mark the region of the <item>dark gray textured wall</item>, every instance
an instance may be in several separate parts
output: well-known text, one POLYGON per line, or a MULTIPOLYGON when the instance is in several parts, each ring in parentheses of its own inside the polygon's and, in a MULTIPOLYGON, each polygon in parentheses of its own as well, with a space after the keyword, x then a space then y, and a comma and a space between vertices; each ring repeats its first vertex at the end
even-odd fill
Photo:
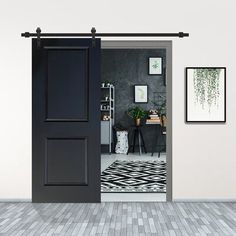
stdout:
MULTIPOLYGON (((115 99, 115 123, 123 126, 127 128, 133 124, 133 120, 127 116, 127 111, 129 107, 136 106, 142 106, 146 111, 156 106, 151 102, 160 102, 160 95, 166 97, 166 86, 164 85, 166 61, 166 49, 102 49, 102 81, 108 80, 112 82, 115 86, 115 90, 116 94, 115 99), (148 84, 149 94, 148 93, 149 102, 146 104, 134 104, 134 88, 132 87, 136 84, 148 84), (163 57, 163 75, 148 75, 148 57, 163 57)), ((148 151, 151 151, 151 147, 152 143, 155 138, 155 129, 153 129, 153 126, 143 126, 143 132, 145 141, 148 151)))

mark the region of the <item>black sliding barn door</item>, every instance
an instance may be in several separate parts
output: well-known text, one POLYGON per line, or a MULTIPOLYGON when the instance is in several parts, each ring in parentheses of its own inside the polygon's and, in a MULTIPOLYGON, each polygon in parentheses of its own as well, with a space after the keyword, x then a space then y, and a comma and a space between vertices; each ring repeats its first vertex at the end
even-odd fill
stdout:
POLYGON ((33 67, 33 95, 33 130, 32 137, 33 141, 32 146, 32 198, 33 202, 100 202, 100 107, 99 103, 100 97, 100 39, 96 39, 95 46, 92 43, 92 39, 71 39, 62 38, 58 39, 41 39, 39 48, 37 44, 37 39, 32 39, 33 67))

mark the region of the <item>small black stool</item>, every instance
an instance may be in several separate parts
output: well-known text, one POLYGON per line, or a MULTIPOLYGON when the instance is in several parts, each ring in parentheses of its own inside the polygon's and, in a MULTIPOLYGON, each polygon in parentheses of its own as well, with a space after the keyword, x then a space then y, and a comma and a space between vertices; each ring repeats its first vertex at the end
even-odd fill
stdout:
POLYGON ((133 138, 132 136, 133 143, 129 146, 129 148, 127 154, 127 156, 131 149, 132 149, 133 154, 135 151, 135 147, 138 147, 139 149, 139 153, 141 156, 142 152, 142 148, 143 148, 145 153, 147 153, 147 152, 143 136, 142 131, 142 126, 131 126, 135 128, 132 131, 133 138), (136 145, 136 139, 138 139, 138 145, 136 145))

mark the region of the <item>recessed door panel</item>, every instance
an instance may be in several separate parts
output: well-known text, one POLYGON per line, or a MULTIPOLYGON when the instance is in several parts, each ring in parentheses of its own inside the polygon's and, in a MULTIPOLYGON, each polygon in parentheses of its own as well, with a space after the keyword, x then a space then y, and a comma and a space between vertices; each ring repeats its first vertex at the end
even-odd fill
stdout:
POLYGON ((73 120, 78 121, 88 121, 88 79, 89 81, 88 67, 89 53, 88 55, 89 48, 76 48, 72 47, 68 49, 55 47, 47 48, 46 46, 47 54, 47 102, 46 106, 47 111, 47 115, 46 119, 49 121, 58 120, 65 121, 69 121, 73 120))
POLYGON ((87 158, 87 138, 86 137, 82 138, 67 138, 69 139, 61 138, 50 138, 46 140, 46 155, 45 164, 46 168, 45 177, 45 185, 88 185, 87 158))

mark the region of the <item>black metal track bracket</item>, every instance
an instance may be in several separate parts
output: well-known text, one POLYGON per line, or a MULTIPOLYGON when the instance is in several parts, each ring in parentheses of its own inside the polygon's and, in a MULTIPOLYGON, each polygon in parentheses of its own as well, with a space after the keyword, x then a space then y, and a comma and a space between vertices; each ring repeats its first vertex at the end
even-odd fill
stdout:
POLYGON ((36 29, 37 37, 37 47, 40 48, 41 44, 40 33, 41 35, 41 29, 39 27, 36 29))
POLYGON ((92 47, 95 47, 96 46, 95 39, 96 30, 95 27, 92 27, 91 31, 92 37, 92 47))

